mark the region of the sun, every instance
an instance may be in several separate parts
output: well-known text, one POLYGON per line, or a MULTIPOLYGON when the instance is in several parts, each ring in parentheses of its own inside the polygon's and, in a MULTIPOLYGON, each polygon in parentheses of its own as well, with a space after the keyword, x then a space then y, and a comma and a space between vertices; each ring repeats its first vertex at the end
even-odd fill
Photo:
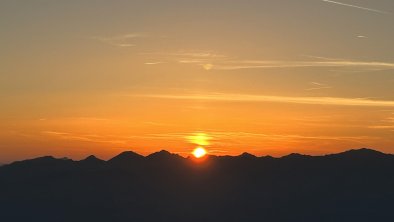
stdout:
POLYGON ((204 148, 200 147, 197 147, 197 148, 193 150, 192 154, 195 156, 193 157, 200 158, 204 157, 207 153, 207 152, 204 148))

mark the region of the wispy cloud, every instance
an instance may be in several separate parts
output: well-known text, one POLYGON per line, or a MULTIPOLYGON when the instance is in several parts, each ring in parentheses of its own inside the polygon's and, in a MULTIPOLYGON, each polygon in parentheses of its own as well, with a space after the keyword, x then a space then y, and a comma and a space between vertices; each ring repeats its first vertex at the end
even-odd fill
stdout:
POLYGON ((310 82, 311 87, 306 89, 308 91, 318 90, 325 89, 331 89, 332 87, 326 84, 321 83, 317 82, 310 82))
POLYGON ((386 14, 387 14, 389 13, 381 10, 380 10, 364 7, 356 5, 349 4, 341 2, 334 1, 328 0, 321 0, 324 2, 335 4, 343 6, 350 7, 363 10, 369 11, 377 13, 386 14))
POLYGON ((394 107, 394 101, 386 100, 376 100, 365 98, 350 98, 328 97, 301 97, 281 96, 259 95, 237 94, 213 93, 211 94, 196 94, 174 95, 152 94, 154 95, 132 95, 134 96, 151 98, 166 99, 191 100, 219 101, 228 102, 266 102, 289 103, 303 104, 316 105, 325 105, 348 106, 358 106, 381 107, 394 107))
POLYGON ((156 65, 166 63, 164 62, 146 62, 143 64, 148 65, 156 65))
MULTIPOLYGON (((150 65, 164 63, 175 63, 195 65, 206 70, 220 70, 225 71, 249 69, 269 69, 302 68, 335 68, 360 72, 369 71, 381 71, 394 69, 394 62, 374 61, 363 61, 348 59, 329 58, 320 56, 302 55, 302 57, 310 58, 307 60, 270 60, 248 59, 239 59, 235 57, 208 51, 180 51, 182 52, 166 53, 141 53, 141 55, 147 55, 155 57, 154 59, 161 62, 148 62, 144 64, 150 65)), ((365 36, 359 36, 359 38, 364 37, 365 39, 365 36)))
POLYGON ((72 117, 54 118, 41 118, 37 120, 40 121, 49 121, 47 122, 54 121, 61 121, 72 122, 70 121, 77 122, 105 122, 112 121, 111 119, 105 118, 95 117, 91 117, 87 116, 85 117, 81 116, 83 117, 72 117))
POLYGON ((192 51, 188 51, 168 52, 155 52, 141 53, 141 55, 160 56, 168 58, 176 59, 183 58, 187 59, 185 58, 192 59, 190 58, 197 59, 204 59, 223 58, 227 58, 228 56, 216 53, 211 51, 195 50, 190 50, 192 51))
POLYGON ((142 55, 146 55, 158 57, 156 59, 161 61, 165 61, 169 63, 191 64, 200 66, 201 67, 206 70, 210 70, 214 67, 213 63, 219 63, 224 62, 231 58, 228 57, 228 56, 210 51, 199 51, 197 50, 193 51, 183 51, 167 53, 159 52, 146 53, 142 53, 142 55))
POLYGON ((40 133, 50 136, 60 139, 65 140, 70 140, 86 142, 99 143, 121 144, 125 145, 127 141, 123 139, 118 139, 120 138, 114 139, 108 138, 108 136, 104 136, 89 134, 79 134, 66 132, 50 131, 43 131, 40 133))
POLYGON ((140 33, 129 33, 127 34, 114 36, 106 37, 100 36, 96 36, 92 37, 92 38, 101 42, 107 44, 118 47, 132 47, 137 45, 134 42, 134 40, 138 38, 142 38, 146 37, 146 34, 140 33))
POLYGON ((283 134, 270 134, 250 132, 234 131, 222 131, 208 130, 208 131, 193 133, 174 133, 152 134, 148 137, 152 139, 173 140, 185 140, 190 143, 210 147, 210 146, 215 147, 220 144, 224 144, 229 143, 233 144, 241 141, 245 141, 245 139, 256 139, 267 142, 270 141, 277 142, 281 141, 292 142, 308 140, 325 140, 346 141, 357 142, 368 140, 378 139, 377 137, 365 136, 336 136, 314 135, 283 134))
POLYGON ((394 125, 379 125, 375 126, 369 126, 369 128, 374 129, 394 129, 394 125))
POLYGON ((211 144, 210 140, 214 139, 209 135, 205 133, 201 132, 197 132, 199 133, 193 133, 195 134, 185 136, 185 139, 189 142, 193 144, 199 145, 202 146, 206 146, 211 144))
POLYGON ((368 128, 373 129, 375 129, 394 130, 394 117, 389 117, 381 121, 381 124, 374 125, 370 126, 368 126, 368 128))
MULTIPOLYGON (((302 56, 310 59, 306 60, 263 60, 255 59, 251 60, 239 59, 235 57, 225 55, 207 51, 192 51, 190 52, 160 53, 143 53, 142 55, 156 56, 156 60, 167 63, 175 63, 195 65, 207 70, 221 70, 225 71, 249 69, 274 69, 297 68, 335 68, 360 72, 369 71, 378 71, 394 69, 394 62, 370 61, 362 61, 347 59, 330 58, 317 56, 303 55, 302 56)), ((148 64, 157 64, 155 63, 145 63, 148 64)))
POLYGON ((388 62, 366 61, 339 60, 313 61, 263 61, 244 61, 229 61, 224 63, 218 64, 213 64, 211 69, 222 70, 229 70, 252 69, 280 68, 297 68, 320 67, 340 67, 344 68, 375 69, 381 70, 384 69, 394 69, 394 63, 388 62))
POLYGON ((243 132, 210 132, 208 133, 218 140, 226 138, 232 138, 236 137, 241 138, 262 138, 280 141, 281 140, 288 141, 289 139, 300 140, 331 140, 348 141, 352 141, 367 140, 376 139, 375 137, 365 136, 329 136, 319 135, 313 136, 293 134, 265 134, 261 133, 243 132))

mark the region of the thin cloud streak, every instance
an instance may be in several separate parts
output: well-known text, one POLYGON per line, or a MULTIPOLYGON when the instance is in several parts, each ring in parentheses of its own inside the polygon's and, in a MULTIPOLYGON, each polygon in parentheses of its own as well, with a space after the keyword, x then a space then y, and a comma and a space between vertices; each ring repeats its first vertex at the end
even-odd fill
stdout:
POLYGON ((388 129, 392 131, 393 129, 394 131, 394 117, 391 117, 387 118, 383 120, 382 119, 382 124, 378 125, 369 126, 368 128, 373 129, 388 129))
POLYGON ((179 51, 181 52, 167 53, 141 53, 141 55, 145 55, 154 56, 158 57, 156 59, 160 61, 165 61, 168 63, 174 62, 182 64, 194 64, 200 66, 206 70, 210 70, 212 65, 210 64, 213 63, 217 63, 226 62, 229 58, 229 57, 225 55, 219 54, 209 51, 179 51))
POLYGON ((107 37, 97 36, 91 37, 94 39, 107 44, 118 47, 133 47, 137 45, 133 43, 130 41, 137 38, 142 38, 147 36, 145 34, 137 33, 129 33, 127 34, 122 35, 107 37))
POLYGON ((384 14, 388 14, 388 12, 383 11, 375 9, 359 6, 345 3, 335 1, 327 0, 321 0, 324 2, 335 4, 339 5, 344 6, 360 9, 373 12, 384 14))
POLYGON ((188 51, 186 52, 183 51, 179 52, 175 52, 169 53, 157 52, 143 53, 140 54, 144 55, 156 55, 161 56, 178 57, 197 58, 227 58, 227 56, 208 51, 188 51))
POLYGON ((331 89, 332 87, 328 85, 321 83, 316 82, 312 82, 310 83, 313 87, 306 89, 306 91, 320 90, 323 89, 331 89))
POLYGON ((143 55, 154 55, 159 57, 155 60, 168 63, 175 62, 182 64, 189 64, 196 65, 208 71, 211 70, 227 71, 249 69, 273 69, 296 68, 332 68, 351 69, 355 69, 358 71, 377 71, 390 70, 394 69, 394 62, 366 61, 360 61, 348 59, 329 58, 316 56, 304 55, 302 56, 312 58, 309 60, 260 60, 256 59, 248 60, 237 59, 226 55, 209 52, 179 52, 175 53, 143 53, 143 55))
POLYGON ((387 126, 384 125, 380 126, 370 126, 367 128, 376 129, 394 129, 394 125, 390 126, 387 126))
POLYGON ((192 100, 218 101, 227 102, 268 102, 287 103, 291 103, 313 105, 325 105, 348 106, 355 106, 378 107, 394 107, 394 101, 376 100, 369 99, 365 98, 350 98, 328 97, 302 97, 280 96, 259 95, 237 94, 230 94, 215 93, 211 94, 197 94, 175 95, 134 95, 134 97, 142 97, 164 99, 192 100))
POLYGON ((143 64, 148 65, 157 65, 165 63, 166 62, 146 62, 143 64))
POLYGON ((229 70, 252 69, 275 68, 291 68, 324 67, 340 67, 363 68, 390 69, 394 69, 394 63, 384 62, 372 62, 354 61, 350 61, 339 60, 335 61, 235 61, 218 65, 213 64, 211 69, 222 70, 229 70))
POLYGON ((101 143, 120 144, 124 145, 127 141, 116 139, 118 140, 113 140, 105 138, 102 136, 97 135, 85 134, 81 135, 72 133, 65 132, 51 131, 43 131, 40 133, 50 136, 60 139, 65 140, 80 141, 84 142, 101 143))
MULTIPOLYGON (((244 139, 248 139, 257 138, 262 139, 266 141, 291 141, 314 140, 328 140, 343 141, 358 142, 366 140, 370 140, 379 139, 378 137, 362 136, 331 136, 319 135, 313 136, 309 135, 285 134, 269 134, 249 132, 237 132, 231 131, 227 132, 221 131, 204 131, 204 134, 209 138, 210 142, 209 144, 205 144, 205 146, 215 146, 219 143, 224 143, 224 141, 231 142, 231 144, 238 143, 235 141, 240 141, 244 139)), ((196 135, 196 133, 165 133, 161 134, 151 134, 149 138, 152 139, 175 140, 179 140, 181 141, 186 139, 190 143, 189 138, 196 135)))

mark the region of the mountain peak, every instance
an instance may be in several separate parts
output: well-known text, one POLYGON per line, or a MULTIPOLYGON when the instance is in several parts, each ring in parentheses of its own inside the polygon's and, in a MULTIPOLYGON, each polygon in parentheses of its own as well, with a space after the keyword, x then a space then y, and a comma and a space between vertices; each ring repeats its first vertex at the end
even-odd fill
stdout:
POLYGON ((132 160, 139 160, 144 158, 143 156, 135 152, 131 151, 125 151, 114 157, 109 160, 109 162, 120 162, 132 160))
POLYGON ((147 158, 152 159, 164 159, 179 158, 183 158, 177 154, 175 154, 171 153, 166 150, 161 150, 161 151, 153 153, 147 156, 147 158))
POLYGON ((237 157, 246 158, 258 158, 256 156, 247 152, 245 152, 240 155, 237 157))
POLYGON ((379 156, 383 156, 387 155, 379 151, 367 148, 362 148, 360 149, 352 149, 341 153, 335 154, 334 155, 344 156, 365 157, 371 156, 372 157, 379 156))
POLYGON ((100 159, 93 155, 91 155, 86 158, 80 161, 79 161, 83 166, 96 167, 100 166, 106 163, 105 161, 100 159))
POLYGON ((172 155, 171 153, 166 150, 160 150, 162 151, 155 152, 149 155, 148 156, 148 157, 163 156, 168 156, 172 155))
POLYGON ((296 153, 292 153, 288 155, 282 157, 282 159, 298 159, 311 157, 312 156, 296 153))
POLYGON ((91 155, 86 158, 81 161, 85 162, 104 162, 104 161, 100 159, 93 155, 91 155))
POLYGON ((162 155, 170 155, 172 154, 168 151, 166 150, 162 150, 160 151, 155 153, 162 155))
POLYGON ((83 160, 96 160, 99 158, 95 157, 97 156, 91 155, 86 158, 83 160))
POLYGON ((44 156, 42 157, 35 158, 31 159, 28 159, 24 161, 17 161, 12 164, 15 164, 28 162, 31 163, 39 163, 37 164, 44 163, 53 162, 57 160, 59 159, 57 159, 52 156, 44 156))

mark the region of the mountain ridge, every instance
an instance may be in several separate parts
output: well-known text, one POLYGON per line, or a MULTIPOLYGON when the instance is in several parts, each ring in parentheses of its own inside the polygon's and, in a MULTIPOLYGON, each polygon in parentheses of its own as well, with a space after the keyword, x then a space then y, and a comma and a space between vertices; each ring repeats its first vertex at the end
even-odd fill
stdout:
POLYGON ((256 222, 260 221, 285 222, 301 221, 308 222, 321 221, 325 222, 338 221, 356 222, 383 221, 394 221, 392 211, 394 179, 394 156, 369 149, 359 149, 323 156, 312 156, 297 154, 292 154, 278 158, 266 156, 256 157, 249 154, 243 154, 236 156, 208 156, 200 162, 192 157, 185 158, 167 151, 160 151, 145 157, 130 151, 126 151, 107 161, 101 160, 92 155, 82 160, 76 161, 65 158, 56 158, 48 156, 13 163, 0 168, 0 202, 1 216, 4 221, 32 221, 51 222, 55 220, 61 222, 76 221, 133 221, 152 222, 156 221, 193 222, 205 221, 210 222, 241 221, 256 222))
MULTIPOLYGON (((20 160, 12 162, 8 164, 0 164, 0 167, 9 165, 14 164, 19 164, 27 162, 49 162, 58 160, 71 161, 76 162, 93 161, 111 163, 127 161, 131 161, 151 159, 176 158, 186 160, 189 158, 193 158, 193 156, 182 157, 178 154, 170 152, 166 150, 161 150, 157 152, 152 153, 146 156, 141 155, 133 151, 124 151, 117 155, 107 160, 103 160, 98 158, 94 155, 88 155, 85 159, 79 160, 74 160, 66 157, 60 158, 56 158, 52 156, 43 156, 24 160, 20 160)), ((256 156, 247 152, 241 153, 243 154, 233 156, 229 155, 221 156, 211 155, 207 155, 208 157, 229 158, 241 158, 258 159, 262 159, 266 158, 279 160, 280 159, 298 159, 303 158, 307 159, 310 158, 333 157, 348 157, 352 156, 356 157, 375 156, 394 156, 393 154, 388 153, 384 153, 373 149, 367 148, 362 148, 358 149, 352 149, 341 152, 329 154, 321 155, 308 155, 297 153, 292 153, 280 157, 264 156, 256 156)))

